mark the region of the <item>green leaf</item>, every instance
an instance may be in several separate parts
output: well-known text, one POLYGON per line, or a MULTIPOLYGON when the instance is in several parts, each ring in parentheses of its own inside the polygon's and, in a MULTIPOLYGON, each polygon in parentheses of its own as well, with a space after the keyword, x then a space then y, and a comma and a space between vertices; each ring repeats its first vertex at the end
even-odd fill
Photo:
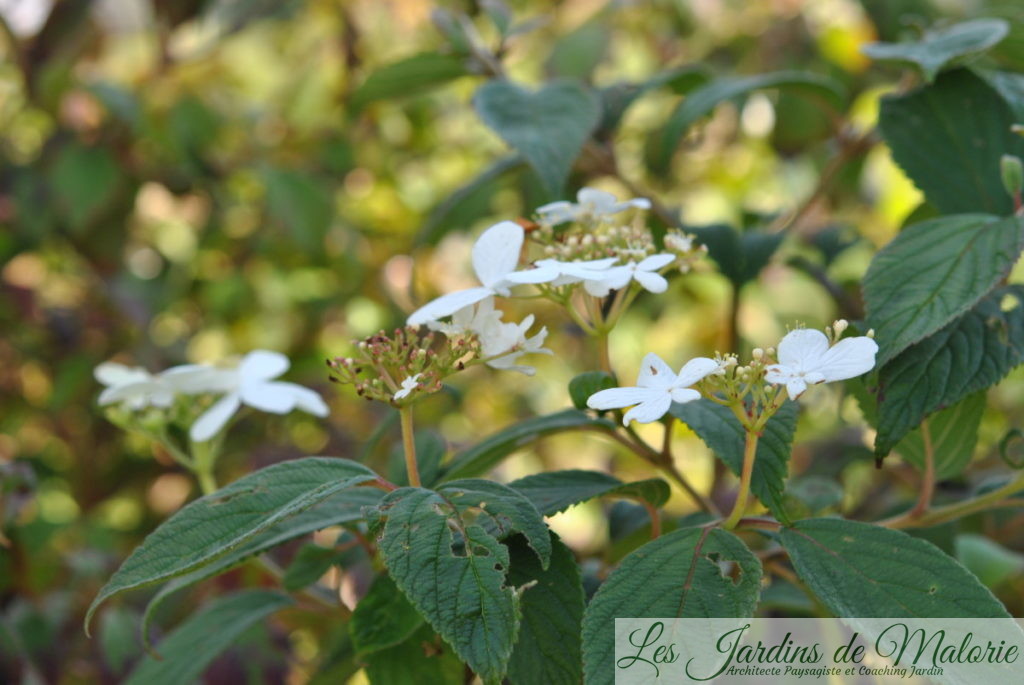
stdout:
POLYGON ((942 73, 934 83, 904 95, 886 96, 881 102, 879 126, 884 139, 891 149, 895 161, 925 195, 928 202, 945 214, 983 212, 1004 216, 1013 213, 1013 201, 1002 189, 998 162, 1003 154, 1024 155, 1024 139, 1009 132, 1015 117, 1001 96, 978 76, 962 68, 942 73))
POLYGON ((931 416, 926 423, 915 429, 902 439, 895 449, 906 461, 923 470, 925 462, 923 431, 927 428, 933 451, 936 479, 943 480, 958 476, 969 463, 978 439, 978 432, 986 404, 985 392, 977 392, 952 406, 931 416))
POLYGON ((868 326, 874 328, 879 350, 877 363, 880 367, 911 345, 932 334, 965 312, 982 298, 1006 276, 1019 256, 1024 235, 1024 221, 1017 218, 1001 219, 987 215, 970 214, 942 217, 916 224, 905 229, 874 257, 864 278, 864 292, 868 326))
POLYGON ((100 616, 99 640, 102 650, 104 661, 113 673, 123 675, 127 665, 143 651, 137 639, 138 622, 139 616, 136 610, 119 607, 115 607, 100 616))
POLYGON ((337 493, 304 511, 283 520, 258 534, 237 548, 194 570, 174 578, 164 584, 148 603, 143 618, 142 632, 144 644, 149 645, 149 628, 158 608, 169 597, 179 590, 220 574, 267 550, 300 536, 332 526, 360 520, 363 507, 376 506, 383 494, 380 490, 369 488, 351 488, 337 493))
POLYGON ((57 208, 73 232, 82 232, 113 203, 124 186, 123 176, 117 163, 108 150, 98 147, 88 147, 77 144, 69 144, 60 149, 50 173, 50 177, 57 208))
POLYGON ((412 637, 424 623, 424 619, 398 589, 393 579, 386 574, 380 574, 374 581, 368 592, 358 603, 353 613, 349 628, 358 659, 364 659, 368 654, 396 646, 412 637))
POLYGON ((500 540, 516 532, 523 534, 538 556, 543 568, 547 568, 551 555, 551 545, 548 529, 540 513, 531 501, 522 493, 508 486, 496 482, 480 479, 464 479, 445 483, 438 491, 450 503, 454 504, 460 511, 470 507, 486 515, 490 518, 477 518, 478 522, 491 534, 500 540))
POLYGON ((666 173, 679 143, 692 125, 711 112, 722 102, 749 94, 754 91, 769 88, 783 88, 808 95, 825 102, 835 108, 841 107, 844 97, 841 85, 827 77, 809 72, 781 71, 745 77, 728 77, 716 79, 687 95, 672 113, 658 138, 655 155, 651 162, 652 170, 658 173, 666 173))
POLYGON ((659 508, 670 498, 670 489, 666 481, 656 478, 628 483, 624 483, 611 475, 600 472, 580 470, 565 470, 535 474, 514 481, 508 486, 524 494, 544 516, 551 516, 572 506, 596 497, 617 496, 635 498, 659 508))
POLYGON ((1024 362, 1024 309, 1021 305, 1024 287, 1009 286, 995 291, 966 314, 928 338, 909 348, 880 369, 878 377, 878 431, 875 444, 875 454, 884 455, 900 440, 926 417, 998 382, 1015 367, 1024 362))
POLYGON ((1001 71, 980 71, 979 74, 999 93, 1009 106, 1017 123, 1024 123, 1024 74, 1001 71))
POLYGON ((973 534, 961 534, 956 537, 955 543, 956 557, 963 565, 979 578, 982 583, 989 587, 996 587, 1019 576, 1024 570, 1024 555, 1010 550, 983 535, 973 534))
POLYGON ((509 582, 518 587, 530 585, 524 592, 521 599, 522 620, 518 638, 509 665, 508 678, 512 685, 533 685, 541 682, 547 685, 576 685, 582 681, 581 626, 585 603, 580 570, 571 551, 552 532, 551 537, 553 552, 550 566, 546 570, 542 568, 522 537, 516 536, 508 540, 510 559, 509 582))
POLYGON ((302 172, 287 169, 274 168, 264 171, 264 178, 267 188, 267 200, 270 214, 287 228, 292 239, 309 254, 316 254, 323 250, 323 239, 331 224, 334 212, 333 198, 326 188, 316 179, 302 172))
POLYGON ((932 544, 901 532, 866 523, 832 518, 805 519, 781 531, 781 539, 799 576, 831 612, 840 617, 886 618, 890 617, 951 618, 1009 617, 1004 607, 970 572, 932 544))
POLYGON ((597 419, 582 411, 572 409, 547 415, 531 418, 515 424, 491 436, 478 444, 455 455, 441 476, 441 480, 446 480, 481 475, 510 454, 548 435, 571 430, 615 430, 615 424, 605 419, 597 419))
POLYGON ((570 397, 575 407, 580 410, 585 410, 587 406, 587 398, 599 391, 616 387, 615 379, 609 373, 602 371, 589 371, 577 375, 569 382, 569 391, 570 397))
MULTIPOLYGON (((784 493, 792 442, 797 423, 798 407, 795 402, 787 401, 767 423, 758 442, 750 490, 772 513, 779 521, 787 522, 788 518, 784 505, 784 493)), ((673 415, 688 425, 714 453, 719 458, 736 474, 741 473, 745 440, 745 430, 737 418, 729 408, 703 398, 683 404, 674 403, 670 410, 673 415)))
POLYGON ((589 685, 614 682, 614 619, 628 617, 728 618, 752 616, 757 604, 762 574, 761 564, 739 538, 724 530, 708 527, 680 529, 664 535, 629 554, 600 588, 586 609, 583 628, 585 682, 589 685), (737 579, 723 574, 722 562, 735 562, 737 579))
POLYGON ((762 269, 766 266, 784 238, 782 234, 768 234, 751 231, 741 233, 724 223, 698 227, 688 227, 687 231, 694 234, 699 242, 707 246, 709 254, 719 266, 719 270, 737 287, 756 279, 762 269))
POLYGON ((285 589, 292 592, 300 590, 318 581, 339 558, 339 551, 311 543, 307 543, 300 548, 286 570, 281 582, 285 589))
POLYGON ((511 146, 523 155, 540 178, 547 193, 554 197, 562 195, 565 181, 583 145, 597 125, 600 117, 600 104, 596 95, 579 84, 568 82, 551 83, 535 93, 528 91, 511 82, 494 79, 482 86, 474 96, 474 105, 483 122, 511 146))
POLYGON ((262 590, 248 590, 217 599, 178 626, 159 644, 160 660, 148 655, 138 664, 124 685, 177 685, 196 681, 211 662, 247 629, 272 613, 293 603, 289 597, 278 592, 262 590))
POLYGON ((826 509, 840 505, 844 497, 844 492, 842 486, 834 480, 820 476, 810 475, 791 480, 786 489, 785 494, 795 498, 807 509, 810 514, 816 514, 826 509))
MULTIPOLYGON (((417 631, 402 643, 372 653, 366 656, 365 672, 372 685, 420 685, 462 683, 465 675, 465 667, 453 653, 449 647, 442 642, 430 627, 421 623, 417 631)), ((333 685, 342 681, 334 681, 333 685)))
POLYGON ((519 597, 514 588, 505 585, 505 573, 509 566, 509 550, 478 525, 464 523, 457 508, 438 493, 418 488, 402 488, 386 495, 380 506, 381 514, 386 517, 379 542, 381 556, 391 576, 408 599, 465 662, 489 685, 498 683, 504 675, 516 638, 519 620, 519 597), (461 540, 454 539, 453 528, 459 531, 461 540), (457 554, 453 545, 460 542, 457 554))
POLYGON ((956 58, 981 52, 997 44, 1008 34, 1009 26, 1006 21, 999 19, 977 19, 926 32, 919 41, 896 43, 875 42, 862 46, 861 52, 872 59, 882 61, 894 61, 913 64, 920 69, 926 81, 932 82, 941 69, 956 58))
POLYGON ((675 93, 683 95, 706 84, 709 79, 708 69, 702 64, 689 64, 665 70, 640 83, 617 83, 602 89, 600 93, 603 111, 598 136, 603 139, 609 138, 618 127, 623 117, 630 106, 646 93, 667 86, 675 93))
POLYGON ((438 86, 471 73, 464 58, 458 56, 429 52, 424 52, 385 66, 371 73, 352 95, 350 102, 352 108, 357 111, 374 101, 411 96, 426 92, 438 86))
POLYGON ((585 81, 590 78, 594 70, 605 56, 610 42, 609 30, 605 23, 600 21, 588 21, 573 31, 563 36, 553 45, 545 66, 549 77, 562 77, 585 81))
POLYGON ((490 212, 490 201, 499 188, 501 180, 512 172, 521 169, 526 162, 517 154, 512 154, 497 160, 464 185, 460 187, 432 209, 418 233, 416 239, 416 244, 436 244, 439 240, 450 232, 468 228, 476 220, 490 212))
POLYGON ((90 606, 85 619, 86 629, 96 608, 106 599, 123 591, 151 584, 190 572, 230 552, 279 522, 303 511, 344 489, 374 480, 377 476, 368 468, 350 460, 326 457, 307 457, 273 465, 250 474, 219 490, 187 505, 162 524, 137 547, 101 590, 90 606))

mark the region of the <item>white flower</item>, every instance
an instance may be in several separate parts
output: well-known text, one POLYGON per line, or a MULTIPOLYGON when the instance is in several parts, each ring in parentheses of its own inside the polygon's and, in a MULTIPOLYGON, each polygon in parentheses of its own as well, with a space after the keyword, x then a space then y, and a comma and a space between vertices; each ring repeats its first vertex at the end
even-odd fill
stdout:
POLYGON ((536 268, 515 272, 525 235, 523 228, 514 222, 503 221, 487 229, 476 242, 472 250, 473 269, 483 286, 446 294, 428 303, 414 312, 407 320, 408 325, 420 325, 449 316, 463 308, 495 295, 509 296, 511 287, 518 284, 545 283, 555 278, 558 274, 552 269, 536 268))
POLYGON ((619 260, 614 257, 601 259, 567 262, 560 261, 555 259, 543 259, 536 262, 537 267, 556 269, 558 273, 558 277, 551 281, 551 285, 558 286, 581 283, 586 291, 592 295, 604 297, 608 292, 608 288, 605 283, 607 279, 614 275, 612 267, 619 260))
POLYGON ((452 314, 450 322, 427 321, 426 325, 432 330, 439 331, 450 337, 471 333, 482 334, 501 324, 503 313, 494 308, 494 297, 489 297, 477 303, 469 305, 452 314))
POLYGON ((634 280, 647 290, 653 293, 664 293, 668 287, 668 281, 657 271, 676 261, 676 255, 662 253, 647 257, 638 263, 634 262, 608 269, 604 279, 592 288, 588 288, 588 292, 599 297, 605 297, 610 290, 619 289, 625 287, 634 280))
POLYGON ((649 423, 660 419, 671 407, 672 402, 683 403, 700 399, 700 393, 690 387, 707 376, 720 370, 721 364, 710 358, 698 357, 688 361, 676 375, 667 364, 654 353, 648 353, 643 360, 636 387, 622 387, 599 391, 588 398, 587 405, 592 408, 601 410, 622 408, 634 405, 623 417, 623 424, 627 425, 632 419, 642 423, 649 423))
POLYGON ((878 345, 871 338, 863 336, 847 338, 830 347, 828 337, 818 330, 799 329, 789 332, 778 345, 778 363, 767 367, 766 380, 773 384, 785 384, 790 398, 795 399, 805 391, 808 385, 848 379, 864 374, 874 367, 878 345))
POLYGON ((415 390, 419 382, 419 376, 422 375, 418 373, 406 378, 401 383, 401 388, 395 393, 393 397, 396 401, 405 398, 414 390, 415 390))
POLYGON ((493 368, 519 371, 531 376, 535 371, 532 367, 519 365, 515 363, 523 354, 534 353, 553 354, 550 350, 542 347, 547 334, 546 327, 531 338, 526 338, 526 332, 533 324, 535 316, 529 315, 520 323, 502 321, 502 311, 494 309, 494 298, 490 297, 474 305, 470 305, 453 314, 450 323, 431 322, 427 324, 431 329, 440 331, 451 337, 468 333, 476 334, 481 344, 481 356, 488 359, 487 364, 493 368))
POLYGON ((320 417, 328 415, 328 407, 318 393, 294 383, 273 381, 290 367, 288 358, 277 352, 258 350, 246 355, 236 368, 228 369, 193 365, 167 371, 169 376, 180 376, 176 381, 184 393, 197 394, 209 392, 222 392, 226 393, 195 421, 190 430, 190 436, 193 441, 204 442, 217 435, 242 404, 264 411, 279 414, 286 414, 297 408, 320 417))
MULTIPOLYGON (((529 338, 525 338, 525 332, 532 326, 534 319, 533 315, 530 315, 519 324, 502 324, 506 326, 510 326, 514 329, 515 341, 511 347, 505 349, 511 349, 511 353, 487 361, 487 365, 497 369, 516 371, 529 376, 534 375, 536 371, 535 367, 517 364, 518 359, 525 354, 554 354, 551 350, 543 347, 547 334, 547 330, 544 326, 537 334, 529 338)), ((512 330, 506 329, 505 334, 512 330)))
POLYGON ((643 209, 649 209, 651 205, 650 201, 644 198, 638 198, 619 203, 613 194, 593 188, 585 187, 577 192, 577 204, 566 201, 558 201, 543 205, 536 210, 542 222, 546 224, 553 225, 569 221, 576 221, 587 217, 601 219, 620 212, 632 207, 643 209))
POLYGON ((164 377, 152 374, 142 367, 129 367, 115 362, 106 362, 97 366, 94 371, 94 378, 107 387, 99 395, 98 402, 102 407, 119 402, 133 410, 140 410, 148 406, 165 408, 171 406, 174 399, 175 389, 164 377))

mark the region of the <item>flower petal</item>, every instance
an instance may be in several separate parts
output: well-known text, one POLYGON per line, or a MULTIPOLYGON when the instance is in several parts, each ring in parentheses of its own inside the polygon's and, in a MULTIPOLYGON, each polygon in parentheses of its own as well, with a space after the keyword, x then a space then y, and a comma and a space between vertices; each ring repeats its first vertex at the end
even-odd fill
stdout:
POLYGON ((781 364, 801 369, 807 369, 818 365, 823 355, 828 351, 829 343, 828 338, 820 331, 813 329, 797 329, 788 333, 778 345, 778 359, 781 364))
POLYGON ((648 291, 654 293, 662 293, 666 291, 668 287, 668 281, 662 276, 656 272, 642 271, 638 268, 633 277, 638 283, 648 291))
POLYGON ((495 284, 495 288, 501 285, 522 284, 530 284, 547 283, 553 281, 559 277, 560 273, 558 269, 552 266, 538 265, 536 267, 519 271, 515 271, 507 274, 495 284))
POLYGON ((449 293, 433 300, 414 312, 407 320, 407 325, 420 325, 449 316, 462 309, 494 295, 494 291, 490 288, 484 287, 478 287, 449 293))
POLYGON ((576 217, 577 212, 577 208, 574 204, 567 201, 556 201, 537 208, 536 212, 541 218, 545 222, 552 225, 561 223, 572 220, 576 217))
POLYGON ((313 390, 300 385, 288 382, 278 382, 273 385, 284 386, 294 396, 296 408, 318 417, 326 417, 329 413, 329 407, 323 399, 320 394, 313 390))
POLYGON ((589 187, 584 187, 579 190, 577 194, 577 200, 579 204, 599 215, 614 213, 617 202, 616 196, 609 192, 589 187))
POLYGON ((661 253, 649 256, 642 260, 637 266, 638 270, 647 271, 655 271, 667 266, 676 260, 676 255, 665 253, 661 253))
POLYGON ((234 392, 238 388, 240 375, 238 369, 229 369, 219 368, 207 365, 189 364, 170 368, 161 373, 160 377, 170 388, 179 393, 193 395, 197 394, 234 392))
POLYGON ((291 383, 277 382, 255 382, 251 383, 244 383, 240 389, 239 394, 243 403, 254 408, 270 413, 285 414, 293 410, 297 403, 295 395, 290 389, 291 383))
POLYGON ((667 389, 676 383, 676 375, 664 360, 654 353, 648 353, 642 360, 637 382, 637 386, 645 388, 667 389))
POLYGON ((622 408, 650 401, 662 396, 669 397, 664 390, 634 387, 622 387, 603 390, 590 396, 587 401, 587 406, 594 409, 605 410, 622 408))
POLYGON ((870 371, 875 365, 875 359, 878 349, 877 343, 872 339, 865 336, 847 338, 840 341, 826 352, 816 370, 820 372, 826 382, 838 381, 856 377, 870 371))
POLYGON ((235 393, 229 393, 216 402, 194 422, 190 429, 190 439, 195 442, 204 442, 209 440, 219 433, 232 416, 238 409, 240 405, 239 396, 235 393))
POLYGON ((286 371, 290 365, 288 357, 280 353, 266 350, 256 350, 247 354, 239 364, 238 371, 243 380, 253 379, 266 380, 278 377, 286 371))
POLYGON ((783 384, 788 383, 790 379, 796 376, 796 372, 790 367, 780 364, 769 365, 766 369, 765 379, 768 383, 775 384, 783 384))
POLYGON ((801 377, 791 377, 786 383, 787 391, 791 399, 795 400, 806 390, 807 386, 805 380, 801 377))
POLYGON ((691 388, 673 388, 670 392, 673 401, 677 403, 685 403, 697 400, 702 397, 701 393, 691 388))
POLYGON ((634 420, 640 423, 648 423, 656 421, 664 416, 668 411, 671 406, 672 398, 668 393, 662 393, 657 397, 642 403, 627 412, 623 418, 623 425, 627 425, 630 421, 634 420))
POLYGON ((118 386, 141 382, 148 380, 152 377, 146 370, 140 367, 129 367, 125 365, 114 362, 104 362, 95 367, 94 372, 95 379, 101 383, 108 386, 118 386))
POLYGON ((704 357, 698 357, 689 361, 680 369, 675 387, 683 388, 691 386, 702 379, 720 369, 720 363, 712 359, 704 357))
POLYGON ((472 261, 474 270, 483 285, 492 288, 497 287, 504 277, 514 271, 518 263, 525 233, 521 225, 511 221, 502 221, 488 228, 477 240, 472 249, 472 261))

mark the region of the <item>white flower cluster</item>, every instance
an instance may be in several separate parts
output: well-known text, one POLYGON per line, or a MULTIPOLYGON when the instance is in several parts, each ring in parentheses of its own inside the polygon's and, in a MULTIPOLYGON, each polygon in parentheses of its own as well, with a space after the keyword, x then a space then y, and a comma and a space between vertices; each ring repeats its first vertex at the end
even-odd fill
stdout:
POLYGON ((289 368, 289 359, 276 351, 257 350, 247 354, 236 366, 188 365, 174 367, 154 375, 144 369, 110 362, 99 365, 94 372, 96 379, 105 386, 98 401, 101 406, 120 404, 131 410, 140 410, 147 407, 168 408, 179 395, 221 395, 190 427, 190 438, 196 442, 208 441, 218 434, 243 404, 265 412, 285 414, 297 409, 322 417, 328 415, 328 407, 319 394, 298 384, 274 380, 289 368))

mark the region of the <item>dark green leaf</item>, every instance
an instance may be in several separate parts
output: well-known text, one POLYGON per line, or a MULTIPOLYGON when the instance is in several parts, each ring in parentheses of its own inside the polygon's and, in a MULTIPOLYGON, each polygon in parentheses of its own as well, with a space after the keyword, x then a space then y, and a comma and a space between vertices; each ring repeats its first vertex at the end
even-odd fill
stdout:
POLYGON ((761 564, 739 538, 724 530, 710 527, 680 529, 662 536, 628 555, 600 588, 587 608, 584 616, 583 631, 585 681, 590 685, 614 682, 614 619, 622 617, 696 618, 752 616, 757 604, 762 574, 761 564), (734 562, 736 578, 723 574, 721 563, 734 562))
POLYGON ((318 180, 302 172, 285 169, 267 169, 264 175, 267 191, 267 201, 271 215, 287 228, 293 240, 306 251, 311 254, 316 254, 323 250, 323 239, 331 224, 334 212, 332 196, 318 180))
POLYGON ((294 592, 306 587, 318 581, 328 570, 339 557, 339 551, 310 543, 301 547, 286 570, 281 583, 285 589, 294 592))
POLYGON ((550 566, 546 570, 542 568, 522 537, 516 536, 508 541, 511 565, 508 576, 509 582, 518 587, 531 584, 522 595, 521 602, 522 619, 519 634, 509 666, 508 679, 514 685, 533 685, 541 682, 547 685, 577 685, 582 679, 582 663, 580 631, 584 609, 584 597, 580 572, 571 551, 552 532, 551 537, 553 552, 550 566))
MULTIPOLYGON (((795 402, 787 401, 767 423, 758 442, 751 486, 751 491, 772 513, 777 519, 784 522, 788 520, 784 505, 784 492, 791 446, 796 427, 798 407, 795 402)), ((683 404, 673 404, 670 412, 689 426, 734 473, 740 474, 742 467, 745 438, 745 431, 738 419, 729 408, 702 398, 696 401, 683 404)))
POLYGON ((986 71, 979 73, 1003 98, 1009 106, 1017 123, 1024 123, 1024 74, 1000 71, 986 71))
POLYGON ((500 682, 506 670, 516 638, 519 620, 519 597, 514 588, 505 585, 505 573, 509 566, 508 549, 478 525, 464 523, 458 510, 440 494, 419 488, 402 488, 385 495, 379 508, 385 520, 378 545, 382 558, 396 584, 417 609, 465 662, 489 685, 500 682), (454 539, 453 528, 459 531, 460 540, 454 539), (460 542, 458 555, 452 546, 460 542))
POLYGON ((609 45, 609 31, 604 22, 590 21, 560 38, 553 46, 545 66, 550 77, 561 77, 587 81, 594 70, 604 57, 609 45))
POLYGON ((396 646, 409 639, 424 623, 424 619, 397 588, 393 579, 386 574, 380 574, 375 580, 367 594, 360 600, 353 613, 349 627, 354 647, 359 658, 365 658, 368 654, 396 646))
POLYGON ((977 19, 926 32, 920 40, 902 43, 870 43, 862 46, 861 51, 873 59, 883 61, 894 61, 914 64, 920 69, 926 81, 931 82, 942 68, 957 58, 984 51, 1006 38, 1009 28, 1008 22, 998 19, 977 19))
POLYGON ((61 149, 50 172, 50 180, 56 200, 56 207, 74 232, 85 230, 91 222, 99 217, 102 211, 114 201, 123 184, 123 178, 116 161, 106 149, 70 144, 61 149))
POLYGON ((738 287, 757 278, 760 272, 767 264, 784 238, 783 234, 767 234, 750 231, 742 233, 724 223, 698 227, 688 227, 687 231, 694 234, 699 242, 707 246, 709 254, 719 266, 719 271, 738 287))
POLYGON ((935 474, 938 481, 958 476, 970 461, 978 438, 978 430, 986 405, 985 392, 977 392, 952 406, 929 417, 927 423, 915 429, 902 439, 895 449, 905 460, 923 470, 925 461, 924 430, 928 430, 934 456, 935 474))
POLYGON ((465 666, 440 639, 428 625, 420 624, 418 630, 402 643, 366 655, 365 671, 371 685, 443 685, 461 683, 465 675, 465 666))
POLYGON ((217 599, 202 610, 185 621, 166 637, 159 645, 160 661, 148 655, 139 663, 125 682, 126 685, 177 685, 196 681, 214 658, 230 645, 248 628, 272 613, 293 603, 289 597, 277 592, 261 590, 248 590, 217 599))
POLYGON ((989 587, 996 587, 1019 576, 1024 570, 1024 555, 1006 548, 989 538, 976 534, 962 534, 957 536, 955 542, 956 558, 984 584, 989 587))
POLYGON ((201 567, 239 547, 272 526, 319 503, 342 490, 377 479, 369 468, 350 460, 325 457, 307 457, 276 464, 250 474, 219 490, 187 505, 158 527, 130 555, 93 600, 85 619, 86 626, 97 607, 106 599, 120 592, 179 576, 201 567))
POLYGON ((552 83, 535 92, 530 92, 508 81, 494 80, 483 85, 474 96, 474 106, 484 123, 524 156, 542 181, 546 191, 553 197, 561 196, 565 181, 583 145, 597 125, 600 117, 600 104, 595 94, 576 83, 566 82, 552 83))
POLYGON ((931 336, 911 347, 880 369, 878 379, 878 432, 875 444, 876 455, 885 455, 900 440, 926 417, 996 383, 1024 360, 1024 308, 1021 304, 1024 288, 1017 286, 1009 286, 995 291, 966 314, 931 336))
POLYGON ((815 514, 829 508, 837 506, 842 502, 844 495, 843 487, 833 479, 818 476, 806 476, 791 480, 786 489, 785 494, 796 498, 806 507, 810 514, 815 514))
POLYGON ((868 326, 874 329, 879 348, 877 363, 883 365, 911 345, 932 334, 965 312, 982 298, 1008 274, 1019 255, 1024 234, 1024 221, 1016 218, 1000 219, 986 215, 971 214, 943 217, 913 225, 904 230, 874 257, 864 279, 864 291, 868 326))
POLYGON ((490 210, 490 201, 500 186, 501 180, 510 173, 523 167, 524 161, 517 153, 499 159, 467 183, 456 190, 431 210, 416 238, 418 244, 434 244, 451 231, 468 228, 475 220, 487 214, 490 210))
POLYGON ((548 435, 571 430, 613 430, 616 425, 605 419, 597 419, 584 412, 572 409, 548 415, 531 418, 513 425, 491 436, 478 444, 455 455, 440 478, 446 480, 481 475, 510 454, 548 435))
POLYGON ((839 617, 879 618, 884 617, 963 618, 1008 617, 1006 610, 992 594, 964 567, 930 543, 901 532, 866 523, 839 519, 805 519, 782 531, 781 539, 799 576, 828 608, 839 617))
POLYGON ((465 58, 457 56, 430 52, 424 52, 385 66, 373 72, 353 94, 350 101, 353 109, 358 110, 375 101, 416 95, 430 90, 440 85, 471 73, 468 69, 465 58))
POLYGON ((549 532, 537 507, 522 493, 508 486, 492 481, 480 479, 463 479, 446 483, 439 488, 440 494, 459 509, 472 508, 484 513, 490 518, 477 519, 488 531, 500 540, 516 532, 523 535, 537 554, 543 568, 547 568, 551 555, 551 548, 549 532))
POLYGON ((687 95, 671 114, 658 139, 655 156, 651 161, 653 170, 658 173, 667 173, 673 155, 687 131, 694 123, 708 114, 721 102, 749 94, 754 91, 769 88, 783 88, 806 94, 837 108, 841 106, 843 99, 842 87, 830 78, 813 73, 792 71, 781 71, 753 76, 719 78, 687 95))
POLYGON ((544 516, 551 516, 572 506, 596 497, 609 496, 631 497, 658 507, 663 506, 670 496, 670 488, 665 481, 655 478, 629 483, 624 483, 611 475, 600 472, 580 470, 567 470, 535 474, 512 482, 508 486, 524 494, 544 516))
POLYGON ((964 69, 942 73, 933 84, 904 95, 895 95, 882 98, 879 126, 896 162, 924 194, 929 202, 945 214, 983 212, 1004 216, 1013 213, 1013 203, 1002 187, 999 170, 999 159, 1005 153, 1024 157, 1024 139, 1009 132, 1014 119, 1010 108, 999 94, 978 76, 964 69))
POLYGON ((101 616, 100 621, 99 639, 106 665, 116 674, 123 674, 129 662, 133 660, 142 653, 142 647, 139 642, 138 637, 139 616, 137 611, 120 607, 114 607, 101 616))
POLYGON ((569 395, 576 409, 585 410, 587 407, 587 398, 599 391, 616 387, 615 379, 609 374, 603 371, 588 371, 575 376, 569 383, 569 395))

